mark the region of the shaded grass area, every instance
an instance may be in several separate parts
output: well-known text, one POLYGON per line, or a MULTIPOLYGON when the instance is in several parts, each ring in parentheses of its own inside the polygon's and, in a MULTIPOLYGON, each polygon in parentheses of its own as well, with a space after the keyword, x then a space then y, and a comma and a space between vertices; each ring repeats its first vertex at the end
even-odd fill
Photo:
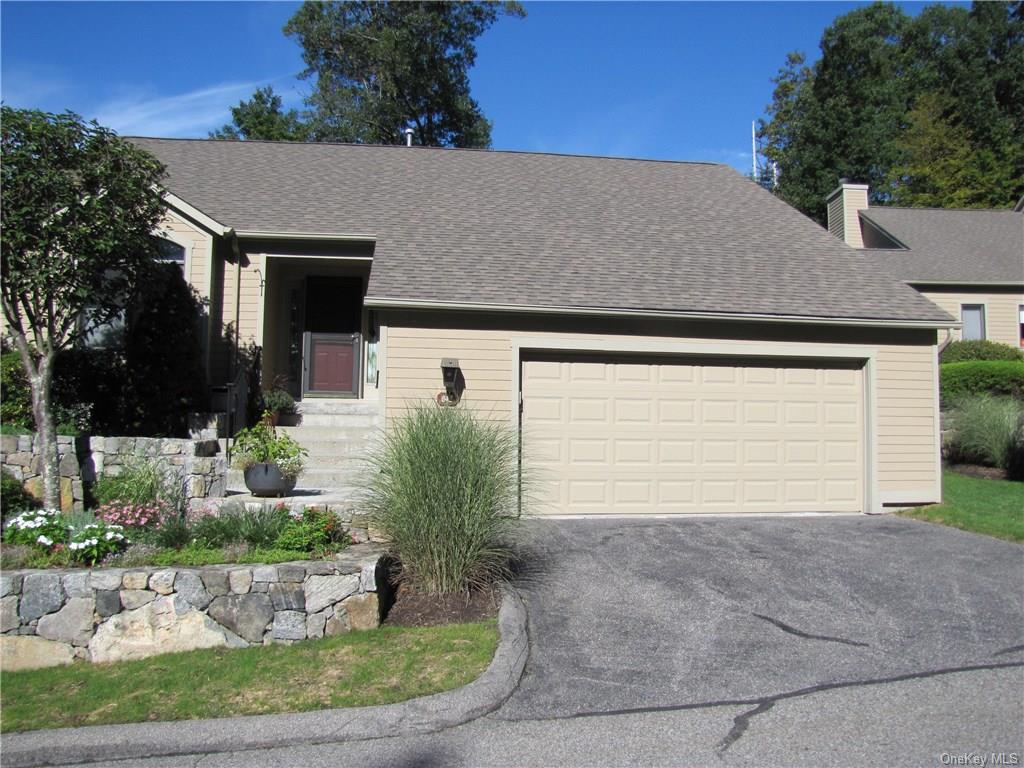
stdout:
POLYGON ((236 650, 212 649, 165 655, 144 660, 92 665, 80 662, 64 667, 0 673, 0 729, 4 732, 86 725, 209 718, 387 704, 455 688, 471 682, 486 669, 498 644, 496 621, 417 628, 391 627, 287 645, 275 645, 236 650))
POLYGON ((943 474, 943 503, 904 511, 899 514, 912 518, 946 525, 963 530, 992 536, 1016 542, 1024 542, 1024 483, 1003 480, 969 477, 946 470, 943 474))
MULTIPOLYGON (((194 567, 223 564, 269 564, 320 559, 320 555, 308 551, 277 549, 251 549, 235 546, 213 548, 191 545, 181 549, 165 548, 130 548, 125 552, 95 567, 118 567, 177 566, 194 567)), ((55 552, 50 552, 36 548, 6 544, 0 547, 0 569, 90 567, 83 563, 73 560, 67 549, 55 552)))

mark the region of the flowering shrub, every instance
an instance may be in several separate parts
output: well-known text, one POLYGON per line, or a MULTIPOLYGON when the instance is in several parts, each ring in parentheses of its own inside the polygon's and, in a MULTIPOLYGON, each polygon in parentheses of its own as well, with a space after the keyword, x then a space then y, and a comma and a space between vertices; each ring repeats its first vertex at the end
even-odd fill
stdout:
POLYGON ((89 565, 93 565, 108 556, 118 553, 130 543, 123 533, 123 526, 102 522, 98 522, 84 526, 73 534, 68 547, 74 559, 83 561, 89 565))
POLYGON ((160 500, 144 503, 121 502, 116 500, 104 504, 97 508, 95 514, 97 519, 104 522, 130 528, 159 528, 162 520, 171 512, 170 506, 167 502, 160 500))
POLYGON ((42 510, 26 510, 10 520, 4 531, 4 539, 7 543, 36 546, 49 550, 52 546, 68 541, 69 529, 62 517, 60 510, 54 509, 44 509, 42 510))

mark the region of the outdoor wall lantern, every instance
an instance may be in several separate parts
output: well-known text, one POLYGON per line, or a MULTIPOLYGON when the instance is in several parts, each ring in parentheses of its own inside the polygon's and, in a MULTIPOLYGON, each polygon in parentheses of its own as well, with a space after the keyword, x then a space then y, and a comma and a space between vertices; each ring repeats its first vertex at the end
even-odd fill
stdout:
POLYGON ((436 400, 438 405, 451 407, 458 404, 466 387, 465 380, 458 360, 453 358, 444 358, 440 361, 444 388, 444 392, 438 393, 436 400))

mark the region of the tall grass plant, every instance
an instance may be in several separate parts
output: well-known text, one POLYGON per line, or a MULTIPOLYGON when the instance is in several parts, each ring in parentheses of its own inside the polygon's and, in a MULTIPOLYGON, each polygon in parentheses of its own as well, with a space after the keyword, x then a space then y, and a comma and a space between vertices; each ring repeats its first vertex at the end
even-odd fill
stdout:
POLYGON ((390 540, 401 565, 401 577, 419 590, 432 594, 457 594, 491 584, 507 575, 520 508, 520 480, 517 434, 504 424, 479 420, 464 408, 439 408, 432 405, 414 408, 396 422, 372 457, 365 506, 382 533, 390 540))

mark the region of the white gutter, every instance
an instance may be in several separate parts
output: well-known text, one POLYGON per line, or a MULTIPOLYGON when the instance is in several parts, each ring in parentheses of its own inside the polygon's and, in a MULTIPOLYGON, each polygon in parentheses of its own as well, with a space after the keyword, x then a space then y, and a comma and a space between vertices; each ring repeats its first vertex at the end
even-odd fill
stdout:
POLYGON ((184 200, 169 192, 158 188, 167 204, 193 220, 214 234, 225 237, 230 235, 233 230, 210 217, 184 200))
POLYGON ((373 242, 377 241, 377 236, 373 234, 359 233, 318 233, 236 230, 237 236, 244 238, 273 239, 314 240, 373 242))
POLYGON ((910 279, 902 281, 908 285, 931 286, 952 286, 977 287, 997 287, 1024 288, 1024 280, 1018 281, 984 281, 969 280, 947 281, 920 279, 910 279))
POLYGON ((920 329, 961 328, 962 322, 953 320, 947 322, 937 321, 889 320, 858 318, 831 318, 807 316, 756 314, 740 314, 709 312, 639 310, 607 308, 514 305, 414 300, 379 297, 365 297, 364 305, 376 308, 398 308, 541 314, 552 314, 692 320, 711 320, 741 322, 770 322, 792 324, 920 329))

